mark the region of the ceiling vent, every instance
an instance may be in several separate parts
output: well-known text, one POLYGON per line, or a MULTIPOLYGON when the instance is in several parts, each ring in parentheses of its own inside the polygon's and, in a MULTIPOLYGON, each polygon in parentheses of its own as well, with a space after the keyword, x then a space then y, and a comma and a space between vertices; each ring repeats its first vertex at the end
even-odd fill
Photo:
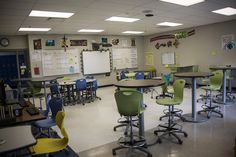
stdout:
POLYGON ((58 18, 51 17, 47 18, 47 21, 52 22, 63 22, 67 19, 63 18, 58 18))

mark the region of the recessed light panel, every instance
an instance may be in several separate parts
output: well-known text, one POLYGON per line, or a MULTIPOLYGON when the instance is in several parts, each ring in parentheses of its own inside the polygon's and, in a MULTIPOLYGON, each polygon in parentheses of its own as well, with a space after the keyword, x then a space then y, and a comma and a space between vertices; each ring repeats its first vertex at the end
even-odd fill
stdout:
POLYGON ((188 6, 203 2, 206 0, 159 0, 161 1, 171 3, 180 5, 184 6, 188 6))
POLYGON ((121 33, 128 34, 141 34, 145 32, 139 31, 126 31, 121 33))
POLYGON ((72 16, 73 15, 75 14, 73 13, 64 12, 60 12, 44 11, 36 10, 32 10, 30 14, 29 15, 29 16, 38 17, 47 17, 62 18, 68 18, 72 16))
POLYGON ((77 31, 80 32, 89 32, 87 33, 91 32, 93 33, 96 32, 103 32, 104 30, 90 29, 81 29, 77 31))
POLYGON ((106 20, 106 21, 110 21, 123 22, 134 22, 139 20, 141 19, 133 18, 122 17, 118 17, 112 16, 114 17, 111 17, 107 19, 106 20))
POLYGON ((43 32, 44 31, 48 31, 52 29, 50 28, 20 28, 19 31, 42 31, 43 32))
POLYGON ((224 8, 212 11, 214 13, 220 14, 228 16, 235 15, 236 13, 236 9, 235 8, 227 7, 225 8, 224 8))
POLYGON ((163 22, 156 25, 165 26, 171 26, 171 27, 183 25, 181 23, 177 23, 169 22, 163 22))

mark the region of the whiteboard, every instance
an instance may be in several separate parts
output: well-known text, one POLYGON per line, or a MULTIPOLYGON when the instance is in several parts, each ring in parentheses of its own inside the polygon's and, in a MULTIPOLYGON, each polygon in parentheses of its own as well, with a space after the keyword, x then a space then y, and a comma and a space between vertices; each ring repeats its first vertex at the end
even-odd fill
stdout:
POLYGON ((163 53, 162 56, 162 64, 175 64, 175 53, 173 52, 171 53, 163 53))
POLYGON ((43 50, 42 53, 42 60, 43 72, 43 76, 50 76, 57 75, 72 74, 79 73, 79 59, 78 50, 76 49, 67 49, 66 53, 64 50, 43 50))
POLYGON ((82 51, 82 56, 83 74, 86 75, 91 74, 95 74, 110 73, 111 71, 110 55, 110 51, 106 50, 108 51, 82 51))
POLYGON ((113 68, 116 69, 120 69, 133 68, 137 68, 137 48, 114 48, 112 49, 113 63, 113 68))

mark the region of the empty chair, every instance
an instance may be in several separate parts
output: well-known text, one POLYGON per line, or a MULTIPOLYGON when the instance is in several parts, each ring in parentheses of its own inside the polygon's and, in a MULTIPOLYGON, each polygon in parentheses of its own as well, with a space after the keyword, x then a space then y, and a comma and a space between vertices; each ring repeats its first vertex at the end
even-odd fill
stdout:
POLYGON ((76 80, 76 87, 75 92, 76 90, 77 99, 78 103, 82 103, 84 106, 87 96, 87 84, 86 79, 80 79, 76 80))
MULTIPOLYGON (((231 70, 226 70, 226 77, 227 85, 226 94, 226 98, 229 100, 235 99, 235 97, 236 96, 232 95, 232 83, 233 77, 231 75, 231 70)), ((217 95, 216 96, 216 97, 220 97, 221 96, 222 98, 223 94, 223 91, 221 91, 221 93, 217 95)))
POLYGON ((144 147, 146 142, 145 141, 144 137, 138 136, 139 135, 134 135, 133 130, 133 118, 144 112, 145 108, 142 107, 143 97, 142 93, 137 91, 130 90, 126 90, 124 91, 117 91, 115 94, 115 98, 119 114, 122 116, 124 116, 128 117, 128 123, 130 130, 129 128, 129 133, 124 136, 126 137, 121 137, 118 141, 118 142, 120 146, 116 148, 113 148, 112 151, 113 155, 116 155, 116 151, 122 149, 127 148, 132 149, 136 149, 141 151, 147 154, 149 156, 147 157, 151 157, 153 155, 145 148, 144 147))
POLYGON ((54 97, 60 97, 61 96, 59 86, 59 82, 58 84, 57 80, 53 80, 51 81, 50 82, 50 88, 51 96, 54 97))
POLYGON ((33 123, 32 125, 37 128, 39 128, 39 132, 40 131, 36 136, 37 137, 41 136, 45 136, 50 137, 50 131, 51 127, 55 126, 56 124, 56 118, 57 112, 62 111, 63 109, 63 103, 61 98, 55 97, 54 96, 47 104, 47 109, 45 113, 45 116, 47 116, 47 119, 40 120, 33 123), (47 134, 44 133, 44 130, 47 130, 47 134), (49 111, 51 111, 51 115, 49 117, 49 111))
MULTIPOLYGON (((165 77, 164 78, 164 74, 162 78, 165 83, 165 84, 161 86, 162 88, 162 94, 158 96, 157 100, 159 97, 166 98, 164 97, 168 97, 172 98, 174 94, 174 90, 173 87, 170 87, 168 86, 169 82, 168 83, 169 79, 165 77)), ((171 106, 171 114, 170 112, 169 114, 169 109, 167 109, 163 110, 164 115, 159 118, 161 120, 166 117, 170 117, 169 116, 170 113, 173 117, 181 118, 180 119, 184 120, 182 116, 183 111, 180 109, 174 107, 174 106, 175 105, 171 106)))
POLYGON ((39 98, 40 100, 40 110, 42 110, 42 100, 45 95, 43 94, 45 93, 41 93, 42 86, 42 82, 40 81, 29 81, 25 82, 27 83, 27 88, 23 91, 23 95, 27 96, 28 97, 32 97, 34 106, 35 104, 35 98, 39 98))
MULTIPOLYGON (((201 97, 197 99, 197 102, 201 101, 205 101, 204 102, 206 105, 210 99, 210 95, 208 94, 208 90, 205 90, 205 94, 201 94, 200 96, 201 97)), ((204 87, 209 85, 209 78, 202 78, 200 79, 201 81, 205 86, 203 86, 204 89, 204 87)))
POLYGON ((212 113, 216 113, 218 115, 223 118, 223 115, 221 111, 220 110, 220 106, 216 105, 213 105, 212 102, 212 91, 219 91, 221 89, 223 76, 223 72, 221 71, 214 71, 213 73, 214 75, 210 77, 209 81, 209 85, 201 88, 209 92, 210 100, 209 104, 206 104, 202 105, 203 110, 199 111, 198 110, 198 114, 200 114, 204 112, 207 114, 207 118, 210 118, 212 114, 212 113))
POLYGON ((168 108, 168 121, 165 125, 161 124, 158 126, 158 130, 155 130, 154 132, 157 136, 158 134, 158 142, 162 142, 160 141, 163 136, 167 135, 171 136, 171 135, 176 138, 179 144, 182 144, 183 142, 177 134, 178 133, 180 133, 187 137, 187 133, 184 131, 182 131, 182 126, 179 125, 173 120, 174 116, 173 106, 179 105, 182 103, 183 99, 184 88, 185 84, 185 80, 181 79, 174 81, 173 87, 174 91, 173 98, 163 98, 157 99, 156 103, 160 105, 167 106, 168 108), (160 136, 159 133, 162 133, 160 136), (177 127, 178 125, 179 127, 179 128, 177 127))
POLYGON ((120 74, 120 80, 126 79, 127 78, 125 74, 126 72, 125 71, 121 71, 120 74))
MULTIPOLYGON (((68 135, 64 127, 64 124, 65 112, 59 111, 57 114, 55 120, 56 118, 55 122, 58 128, 59 128, 61 133, 63 137, 59 138, 41 138, 37 139, 37 141, 36 145, 29 147, 29 151, 34 157, 34 155, 49 154, 56 152, 61 151, 65 149, 66 149, 69 140, 68 135)), ((65 155, 66 157, 66 154, 65 155)))
POLYGON ((92 85, 92 91, 91 95, 92 101, 96 99, 102 100, 101 99, 101 98, 97 96, 97 91, 98 87, 97 80, 93 80, 92 85))
POLYGON ((144 80, 145 77, 143 72, 137 72, 135 75, 135 79, 138 80, 144 80))
MULTIPOLYGON (((114 131, 118 130, 116 129, 122 127, 126 127, 126 129, 124 133, 126 135, 127 135, 129 127, 129 117, 125 116, 121 116, 117 121, 119 124, 120 125, 117 125, 114 127, 113 128, 114 131)), ((121 90, 119 91, 128 91, 126 90, 131 91, 137 91, 137 89, 135 88, 119 88, 119 90, 117 90, 117 91, 121 90)), ((138 117, 132 119, 133 121, 133 126, 138 128, 138 122, 137 124, 138 118, 138 117)))

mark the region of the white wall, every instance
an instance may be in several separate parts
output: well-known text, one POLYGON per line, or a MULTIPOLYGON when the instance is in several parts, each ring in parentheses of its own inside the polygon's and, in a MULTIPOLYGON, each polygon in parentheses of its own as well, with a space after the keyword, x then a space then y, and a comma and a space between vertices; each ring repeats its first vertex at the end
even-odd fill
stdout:
MULTIPOLYGON (((131 38, 135 38, 136 45, 138 56, 138 65, 139 69, 143 69, 143 61, 144 63, 143 57, 144 59, 143 52, 143 37, 139 37, 121 36, 105 36, 85 35, 66 35, 68 48, 77 48, 79 53, 84 49, 92 50, 92 42, 102 43, 101 42, 101 38, 104 37, 108 39, 108 43, 111 43, 112 38, 113 39, 119 39, 120 43, 117 45, 113 45, 113 47, 122 47, 122 40, 128 41, 127 42, 127 46, 131 47, 131 38), (87 46, 70 46, 69 40, 73 40, 84 40, 82 39, 87 40, 87 46)), ((49 49, 63 49, 61 46, 63 35, 29 35, 28 38, 30 58, 32 57, 31 54, 35 51, 33 45, 33 40, 37 39, 41 39, 42 47, 42 49, 48 50, 49 49), (47 39, 51 39, 55 40, 55 46, 45 46, 45 42, 47 39)), ((112 71, 111 76, 100 75, 96 75, 95 78, 99 79, 98 80, 99 85, 103 85, 112 84, 116 81, 116 71, 112 71)), ((37 63, 31 62, 31 70, 37 64, 40 68, 41 74, 42 74, 42 65, 37 63)), ((77 75, 71 75, 71 77, 75 77, 78 78, 83 77, 81 73, 77 75)), ((40 77, 43 75, 35 75, 33 73, 32 77, 40 77)), ((102 48, 107 49, 107 46, 102 48)), ((79 64, 81 65, 80 62, 79 60, 79 64)))

